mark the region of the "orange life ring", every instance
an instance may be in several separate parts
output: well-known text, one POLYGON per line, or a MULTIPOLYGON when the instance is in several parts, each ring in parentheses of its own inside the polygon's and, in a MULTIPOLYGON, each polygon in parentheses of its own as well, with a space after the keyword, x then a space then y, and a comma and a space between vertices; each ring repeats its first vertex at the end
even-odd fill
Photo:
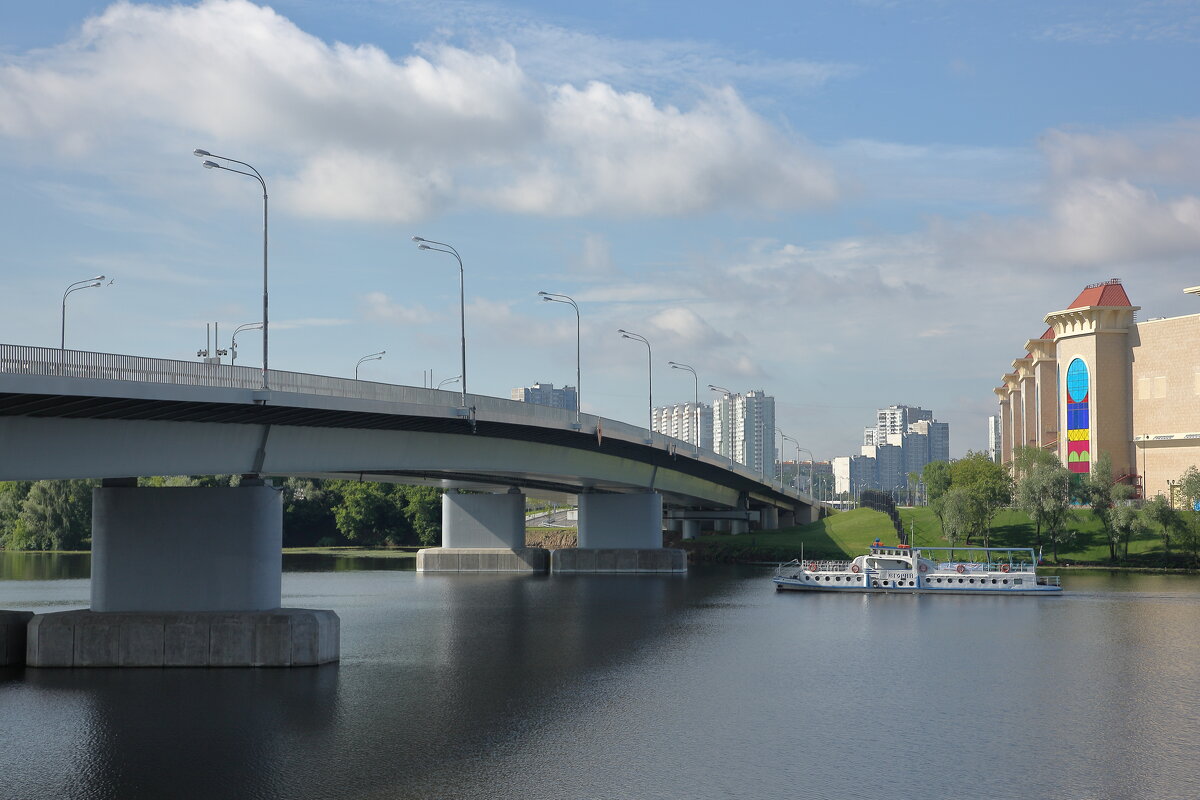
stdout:
POLYGON ((1000 570, 1004 573, 1008 573, 1010 570, 1010 565, 1006 563, 1000 566, 1000 570))
POLYGON ((860 568, 858 564, 853 564, 851 567, 851 572, 856 574, 860 572, 860 568))
POLYGON ((956 570, 959 574, 962 574, 966 572, 966 568, 964 564, 961 564, 957 565, 956 570))
POLYGON ((813 572, 818 571, 818 563, 814 561, 815 562, 809 562, 808 571, 813 572))
POLYGON ((920 563, 918 568, 921 573, 924 573, 928 571, 928 566, 924 563, 920 563))

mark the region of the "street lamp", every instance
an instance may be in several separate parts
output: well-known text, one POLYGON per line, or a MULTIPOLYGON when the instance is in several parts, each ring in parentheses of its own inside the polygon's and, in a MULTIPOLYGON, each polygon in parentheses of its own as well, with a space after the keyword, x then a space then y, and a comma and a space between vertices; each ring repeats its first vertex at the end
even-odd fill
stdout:
POLYGON ((422 238, 414 235, 411 240, 418 243, 418 249, 445 253, 451 255, 457 260, 460 271, 460 327, 461 349, 461 402, 463 407, 467 407, 466 390, 466 356, 465 333, 465 298, 463 261, 457 251, 452 245, 422 238))
POLYGON ((260 321, 253 323, 248 323, 238 326, 235 330, 231 338, 230 350, 231 358, 230 363, 232 367, 235 364, 237 351, 236 344, 236 337, 242 330, 260 330, 264 327, 260 321))
POLYGON ((580 341, 580 313, 578 305, 574 299, 566 295, 539 291, 538 295, 542 297, 544 301, 568 304, 574 308, 577 322, 577 380, 576 384, 577 426, 581 426, 581 394, 580 341))
POLYGON ((100 287, 105 278, 104 274, 70 284, 64 292, 62 299, 62 303, 60 335, 60 350, 65 350, 65 318, 66 298, 71 293, 83 289, 100 287))
POLYGON ((646 345, 648 354, 648 376, 649 420, 648 432, 652 440, 653 426, 652 376, 652 350, 649 341, 644 337, 638 334, 627 331, 619 328, 618 332, 625 338, 641 342, 646 345))
POLYGON ((456 376, 454 377, 445 379, 439 382, 436 390, 441 390, 442 386, 460 381, 460 376, 456 376))
POLYGON ((246 162, 213 154, 203 149, 194 149, 193 156, 209 159, 217 159, 246 166, 250 172, 228 167, 211 160, 202 161, 202 166, 207 169, 220 169, 255 178, 263 188, 263 309, 261 321, 263 336, 262 389, 269 389, 268 378, 268 324, 269 320, 268 313, 268 196, 266 182, 256 168, 246 162))
POLYGON ((694 427, 695 443, 697 450, 697 456, 700 445, 700 433, 701 415, 698 391, 698 377, 694 368, 685 364, 669 361, 668 364, 673 369, 677 369, 689 372, 693 375, 695 390, 696 419, 694 427))
MULTIPOLYGON (((728 397, 732 397, 734 393, 729 389, 711 384, 707 386, 712 391, 721 393, 728 397)), ((732 440, 727 434, 725 438, 728 444, 730 464, 732 470, 734 463, 734 448, 732 440)), ((716 409, 714 404, 714 428, 716 417, 716 409)))
POLYGON ((359 366, 363 363, 368 361, 381 360, 386 353, 386 349, 378 352, 366 355, 359 359, 355 367, 355 380, 358 381, 359 370, 359 366))

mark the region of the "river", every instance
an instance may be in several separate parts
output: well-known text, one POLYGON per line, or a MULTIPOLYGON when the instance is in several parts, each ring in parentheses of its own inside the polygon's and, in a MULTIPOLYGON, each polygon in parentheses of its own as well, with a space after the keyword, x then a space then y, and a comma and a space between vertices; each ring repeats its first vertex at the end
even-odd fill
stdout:
MULTIPOLYGON (((342 619, 342 663, 294 670, 98 670, 0 669, 0 798, 288 798, 906 798, 1200 798, 1200 713, 1200 577, 1068 572, 1061 598, 776 594, 766 568, 696 567, 687 576, 588 576, 422 575, 389 560, 288 559, 283 582, 285 605, 335 609, 342 619)), ((87 557, 0 555, 0 608, 51 611, 88 605, 87 557)))

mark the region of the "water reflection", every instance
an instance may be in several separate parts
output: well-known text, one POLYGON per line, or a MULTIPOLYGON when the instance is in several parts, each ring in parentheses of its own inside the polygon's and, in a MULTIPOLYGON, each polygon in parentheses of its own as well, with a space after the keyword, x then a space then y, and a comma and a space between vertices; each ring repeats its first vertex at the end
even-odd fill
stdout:
POLYGON ((20 552, 0 551, 0 580, 41 580, 90 578, 90 553, 20 552))
MULTIPOLYGON (((58 800, 62 797, 529 798, 922 797, 1188 798, 1200 796, 1192 755, 1200 746, 1200 720, 1186 710, 1200 702, 1200 579, 1189 576, 1066 576, 1068 595, 1058 598, 776 594, 764 570, 708 566, 684 576, 426 575, 392 569, 284 574, 285 604, 335 608, 343 622, 341 666, 299 670, 0 670, 0 797, 58 800)), ((74 580, 0 584, 0 604, 20 584, 25 596, 53 606, 87 582, 74 580)))

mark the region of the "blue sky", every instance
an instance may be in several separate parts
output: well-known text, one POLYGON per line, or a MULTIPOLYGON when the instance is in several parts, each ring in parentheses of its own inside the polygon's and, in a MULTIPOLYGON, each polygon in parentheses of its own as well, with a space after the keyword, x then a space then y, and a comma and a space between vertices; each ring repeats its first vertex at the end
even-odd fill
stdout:
MULTIPOLYGON (((1120 276, 1143 318, 1200 312, 1180 290, 1200 282, 1199 2, 895 2, 546 4, 287 0, 269 5, 230 0, 185 4, 63 1, 0 5, 0 342, 56 345, 64 286, 102 271, 116 283, 70 296, 68 347, 186 359, 204 344, 204 323, 219 321, 223 336, 260 315, 261 195, 249 178, 201 169, 194 147, 253 163, 267 178, 271 196, 271 366, 348 377, 359 356, 386 348, 387 358, 364 365, 361 377, 420 386, 427 369, 439 380, 458 374, 458 286, 453 259, 414 249, 412 234, 455 244, 466 264, 469 391, 504 396, 513 386, 574 381, 574 320, 569 308, 538 302, 537 290, 571 294, 582 306, 584 410, 637 423, 645 417, 645 350, 615 333, 630 328, 654 343, 656 404, 691 399, 691 375, 667 369, 667 360, 693 364, 703 382, 776 395, 778 425, 822 458, 854 452, 876 406, 921 404, 952 425, 952 454, 983 447, 993 388, 1049 312, 1066 306, 1085 284, 1120 276)), ((239 363, 257 363, 261 341, 252 332, 241 336, 239 363)))

